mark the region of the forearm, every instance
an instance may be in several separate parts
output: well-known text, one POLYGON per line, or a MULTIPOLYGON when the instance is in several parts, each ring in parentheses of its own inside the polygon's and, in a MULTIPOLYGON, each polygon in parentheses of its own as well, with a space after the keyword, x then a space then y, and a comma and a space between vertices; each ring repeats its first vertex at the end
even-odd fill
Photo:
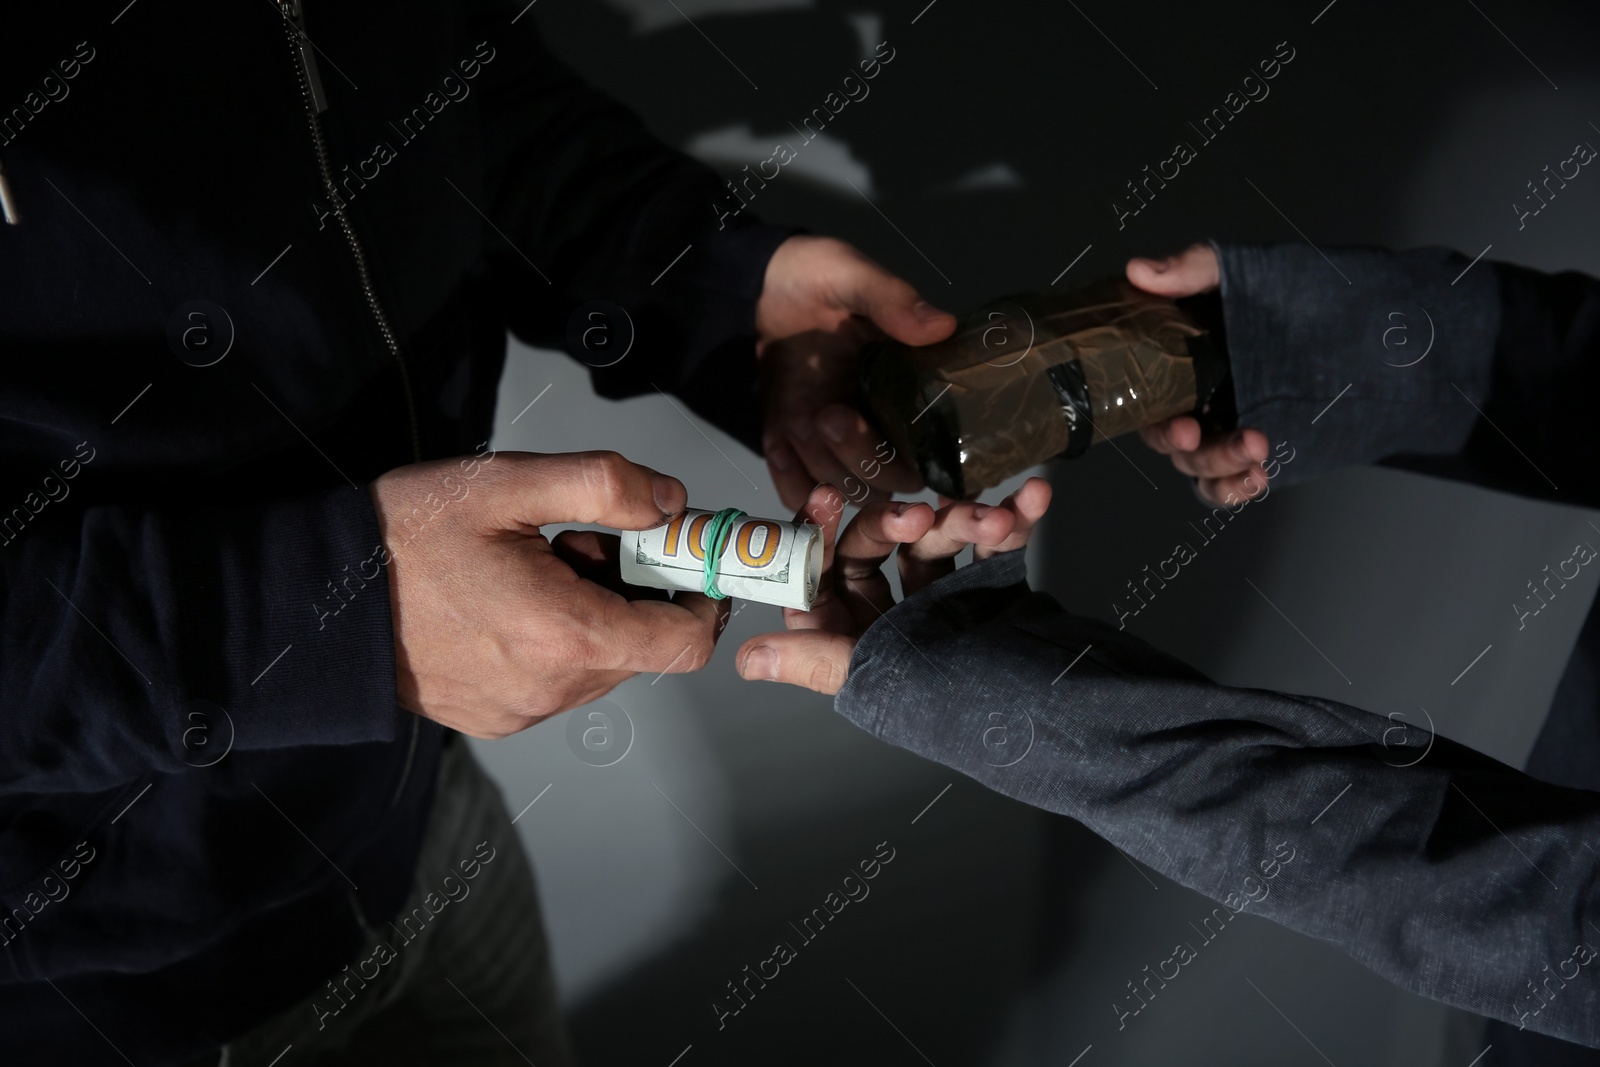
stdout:
POLYGON ((477 24, 493 25, 498 55, 485 69, 480 101, 488 166, 483 178, 487 214, 516 248, 495 237, 488 242, 508 319, 515 334, 529 344, 568 350, 568 323, 585 302, 601 299, 624 310, 627 319, 602 323, 619 350, 627 334, 633 339, 626 358, 612 360, 610 352, 590 352, 593 379, 601 395, 620 397, 662 390, 681 393, 703 410, 722 408, 726 401, 718 379, 735 369, 744 383, 754 380, 755 307, 767 263, 778 244, 795 230, 759 225, 748 212, 730 217, 724 185, 711 169, 656 139, 633 112, 590 86, 545 48, 530 17, 506 33, 500 10, 467 10, 465 34, 475 39, 477 24))
POLYGON ((1262 429, 1273 442, 1289 441, 1298 455, 1288 480, 1303 481, 1347 465, 1382 462, 1518 493, 1592 506, 1600 503, 1600 493, 1582 434, 1600 386, 1600 282, 1576 274, 1546 275, 1436 249, 1396 252, 1378 249, 1217 244, 1227 336, 1240 424, 1262 429))
POLYGON ((1499 263, 1492 265, 1501 292, 1501 326, 1495 346, 1491 387, 1480 418, 1460 453, 1431 462, 1424 458, 1401 460, 1396 465, 1457 478, 1509 492, 1591 507, 1600 506, 1600 476, 1593 461, 1592 427, 1600 391, 1600 281, 1577 273, 1547 274, 1499 263))
POLYGON ((98 792, 156 773, 180 771, 214 755, 198 748, 197 722, 206 743, 229 744, 238 750, 388 740, 401 720, 394 703, 394 652, 387 583, 381 571, 376 520, 365 490, 349 489, 244 509, 93 507, 56 515, 47 510, 0 552, 0 585, 4 590, 0 662, 0 793, 98 792))
POLYGON ((1488 393, 1495 339, 1499 328, 1499 290, 1492 269, 1470 270, 1453 286, 1450 282, 1470 261, 1439 248, 1400 253, 1368 248, 1318 248, 1292 244, 1258 246, 1217 243, 1227 343, 1240 425, 1261 428, 1273 442, 1288 440, 1296 447, 1296 463, 1283 472, 1291 481, 1307 480, 1347 465, 1374 463, 1400 453, 1456 454, 1464 445, 1477 417, 1468 401, 1482 405, 1488 393))
POLYGON ((1540 982, 1586 939, 1600 946, 1596 856, 1577 845, 1600 832, 1600 796, 1543 784, 1460 746, 1348 706, 1309 698, 1221 687, 1121 632, 1068 614, 1023 586, 1020 553, 967 568, 899 606, 862 638, 836 706, 843 715, 884 739, 939 761, 1017 799, 1078 819, 1135 858, 1236 910, 1248 908, 1307 934, 1334 942, 1370 968, 1414 992, 1571 1040, 1600 1045, 1600 1026, 1577 991, 1547 1004, 1531 995, 1526 981, 1540 982))

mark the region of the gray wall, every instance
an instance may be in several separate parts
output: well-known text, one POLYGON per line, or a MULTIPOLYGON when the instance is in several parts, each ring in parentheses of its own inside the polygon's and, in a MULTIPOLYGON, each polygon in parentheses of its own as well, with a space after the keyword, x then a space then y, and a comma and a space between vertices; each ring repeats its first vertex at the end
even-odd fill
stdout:
MULTIPOLYGON (((561 986, 589 1062, 712 1063, 1050 1063, 1117 1064, 1466 1064, 1479 1051, 1466 1018, 1393 989, 1332 950, 1247 916, 1207 950, 1196 978, 1117 1033, 1109 1001, 1206 909, 1201 898, 1143 870, 1068 821, 1036 813, 857 733, 815 695, 738 682, 730 656, 745 636, 780 625, 776 609, 749 605, 734 619, 710 668, 698 675, 634 679, 608 701, 477 750, 501 783, 517 821, 537 865, 561 986), (883 839, 898 851, 873 892, 721 1032, 709 1002, 883 839), (632 727, 633 743, 612 766, 590 766, 569 739, 570 721, 594 709, 632 727)), ((1003 292, 1044 287, 1089 244, 1068 280, 1114 272, 1127 255, 1163 251, 1196 238, 1301 239, 1251 182, 1318 244, 1442 244, 1547 269, 1600 270, 1600 194, 1587 174, 1520 233, 1508 205, 1529 178, 1596 133, 1600 82, 1585 79, 1597 17, 1573 4, 1482 5, 1515 47, 1468 3, 1267 5, 939 3, 880 6, 721 0, 615 0, 610 6, 570 0, 533 9, 554 47, 584 74, 639 110, 662 136, 730 172, 756 160, 835 85, 865 46, 887 38, 897 59, 756 205, 765 217, 847 237, 956 311, 1003 292), (1108 203, 1123 185, 1285 38, 1298 50, 1294 64, 1159 198, 1120 232, 1108 203)), ((1441 732, 1513 763, 1524 759, 1594 590, 1591 576, 1519 632, 1510 605, 1530 578, 1591 534, 1591 515, 1388 471, 1362 468, 1252 504, 1129 628, 1228 683, 1316 693, 1384 713, 1426 709, 1441 732)), ((590 396, 584 371, 562 355, 512 347, 495 446, 543 451, 611 447, 682 477, 696 504, 781 515, 759 458, 655 396, 613 405, 590 396)), ((1126 445, 1127 459, 1107 448, 1053 471, 1058 500, 1034 550, 1035 578, 1073 609, 1111 619, 1110 599, 1203 510, 1160 458, 1126 445)))

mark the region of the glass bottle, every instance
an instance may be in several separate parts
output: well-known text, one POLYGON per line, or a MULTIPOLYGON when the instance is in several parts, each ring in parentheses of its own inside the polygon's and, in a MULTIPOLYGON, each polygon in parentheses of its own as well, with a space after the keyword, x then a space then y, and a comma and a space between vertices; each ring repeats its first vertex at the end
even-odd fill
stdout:
POLYGON ((964 317, 949 340, 917 348, 889 340, 873 342, 863 351, 863 382, 868 409, 894 448, 915 457, 927 484, 948 497, 969 498, 1045 460, 1080 456, 1089 446, 1186 413, 1196 414, 1209 429, 1225 421, 1227 362, 1222 342, 1220 299, 1214 293, 1176 301, 1140 291, 1124 280, 1114 278, 1067 292, 1026 294, 994 301, 964 317))

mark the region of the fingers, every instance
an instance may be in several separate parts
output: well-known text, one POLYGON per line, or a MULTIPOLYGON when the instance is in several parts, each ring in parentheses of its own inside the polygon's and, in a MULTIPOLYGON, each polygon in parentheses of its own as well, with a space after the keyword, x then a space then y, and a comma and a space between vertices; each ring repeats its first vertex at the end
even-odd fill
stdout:
POLYGON ((1045 513, 1052 497, 1052 487, 1044 479, 1035 477, 1030 479, 999 506, 1013 512, 1015 520, 1011 533, 996 546, 978 545, 974 546, 974 560, 987 559, 993 555, 1025 547, 1033 529, 1045 513))
POLYGON ((595 592, 570 608, 571 617, 588 620, 583 661, 591 670, 661 673, 685 673, 699 670, 709 662, 729 608, 729 600, 713 600, 699 593, 678 592, 671 602, 651 600, 632 601, 602 593, 597 587, 590 586, 595 592))
MULTIPOLYGON (((935 520, 935 511, 925 503, 881 501, 868 503, 841 533, 834 560, 834 576, 839 584, 837 593, 849 608, 852 621, 871 620, 889 611, 894 605, 893 591, 881 568, 885 560, 900 546, 913 543, 927 534, 935 520)), ((797 621, 790 624, 791 629, 809 628, 797 621)), ((823 628, 838 629, 829 625, 832 620, 821 621, 823 628)))
POLYGON ((1141 436, 1147 447, 1161 454, 1171 454, 1175 452, 1191 452, 1200 446, 1202 434, 1199 422, 1191 416, 1178 416, 1165 422, 1140 429, 1141 436))
POLYGON ((1217 505, 1230 505, 1265 496, 1270 491, 1266 472, 1259 465, 1251 470, 1223 478, 1203 478, 1198 480, 1196 488, 1204 500, 1217 505))
POLYGON ((807 471, 793 445, 782 435, 769 434, 764 443, 764 453, 771 476, 783 506, 790 509, 800 509, 817 480, 807 471))
POLYGON ((777 681, 804 687, 828 695, 836 694, 847 678, 850 658, 857 642, 854 637, 817 630, 763 634, 750 639, 738 651, 736 662, 740 676, 748 680, 777 681))
POLYGON ((811 413, 793 417, 788 424, 788 442, 799 458, 800 472, 804 482, 803 491, 798 494, 801 504, 805 502, 814 488, 824 484, 840 487, 851 474, 835 456, 829 442, 818 433, 817 421, 811 413))
POLYGON ((851 484, 834 483, 853 495, 858 483, 886 493, 914 492, 923 487, 920 475, 907 459, 898 454, 856 409, 842 404, 833 404, 818 413, 817 428, 836 460, 855 481, 851 484))
POLYGON ((916 542, 926 536, 936 523, 935 510, 925 503, 883 501, 869 504, 855 517, 840 535, 835 552, 834 567, 842 578, 857 581, 878 574, 882 565, 898 547, 916 542))
MULTIPOLYGON (((714 599, 702 593, 680 590, 673 593, 671 603, 688 611, 702 624, 710 630, 713 646, 726 628, 732 609, 733 598, 714 599)), ((670 673, 680 673, 700 668, 678 666, 666 670, 670 673)))
POLYGON ((1134 286, 1147 292, 1175 298, 1193 295, 1216 288, 1220 281, 1220 269, 1215 252, 1210 245, 1196 243, 1179 254, 1160 259, 1142 258, 1131 258, 1126 267, 1127 278, 1134 286))
POLYGON ((833 564, 836 542, 840 523, 846 501, 842 494, 833 486, 824 484, 817 486, 811 490, 804 504, 795 515, 795 522, 808 522, 822 529, 823 550, 822 570, 825 575, 829 573, 833 564))
POLYGON ((590 671, 585 679, 586 688, 568 699, 556 713, 563 713, 577 709, 601 699, 606 696, 619 685, 635 676, 635 672, 627 671, 590 671))
POLYGON ((869 320, 890 337, 909 345, 926 345, 945 339, 955 330, 955 316, 936 308, 923 299, 911 285, 886 270, 851 247, 840 242, 840 249, 834 254, 839 261, 834 289, 836 297, 843 306, 869 320))
POLYGON ((1017 515, 1007 508, 989 506, 970 501, 959 501, 940 509, 928 533, 917 541, 902 548, 898 555, 903 592, 909 596, 954 570, 954 558, 971 543, 992 547, 1000 545, 1013 531, 1017 515))
POLYGON ((1157 427, 1145 437, 1150 446, 1169 455, 1175 468, 1196 480, 1196 490, 1202 499, 1213 504, 1230 504, 1263 496, 1269 491, 1268 476, 1264 467, 1269 444, 1264 434, 1252 428, 1239 430, 1225 436, 1202 442, 1189 449, 1182 448, 1199 433, 1197 423, 1192 433, 1184 429, 1173 429, 1178 420, 1173 420, 1164 427, 1157 427))
POLYGON ((916 467, 883 439, 857 410, 845 404, 833 404, 822 409, 815 417, 797 416, 783 432, 769 435, 764 448, 780 498, 787 507, 800 508, 814 486, 826 483, 839 487, 853 503, 890 494, 913 492, 922 488, 922 479, 916 467))
POLYGON ((556 522, 592 523, 618 529, 644 529, 660 524, 682 510, 687 500, 687 492, 680 481, 628 460, 613 451, 594 451, 562 454, 500 452, 497 457, 508 461, 497 469, 496 506, 502 521, 512 525, 533 527, 556 522))
POLYGON ((631 586, 622 581, 619 562, 620 539, 615 535, 589 530, 565 530, 551 540, 551 548, 555 555, 582 578, 631 599, 668 599, 665 591, 631 586))
POLYGON ((1198 422, 1191 417, 1183 416, 1141 431, 1145 443, 1155 451, 1168 455, 1177 470, 1196 479, 1196 488, 1203 500, 1216 504, 1249 499, 1266 493, 1268 480, 1264 467, 1270 444, 1262 431, 1247 428, 1210 440, 1203 440, 1198 422))
POLYGON ((1173 465, 1182 473, 1202 479, 1229 477, 1260 469, 1268 455, 1268 441, 1261 431, 1247 428, 1204 442, 1192 451, 1174 451, 1170 454, 1173 465))
POLYGON ((786 626, 796 629, 848 630, 851 625, 851 613, 836 595, 836 583, 833 571, 836 543, 846 500, 838 490, 828 485, 819 485, 812 490, 804 504, 795 515, 795 521, 810 523, 821 528, 822 553, 821 580, 810 611, 784 611, 786 626))
POLYGON ((617 570, 620 550, 620 539, 615 535, 589 530, 564 530, 551 541, 552 551, 570 567, 584 577, 593 580, 595 575, 617 570))

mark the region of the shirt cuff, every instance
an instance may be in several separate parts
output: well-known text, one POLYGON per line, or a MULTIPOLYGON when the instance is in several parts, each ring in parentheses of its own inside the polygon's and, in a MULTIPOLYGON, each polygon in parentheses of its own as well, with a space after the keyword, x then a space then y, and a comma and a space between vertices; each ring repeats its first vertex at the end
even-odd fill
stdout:
POLYGON ((1489 390, 1500 311, 1497 274, 1445 249, 1431 248, 1402 252, 1365 248, 1320 249, 1296 245, 1249 245, 1214 242, 1221 271, 1221 294, 1239 424, 1263 430, 1272 445, 1292 447, 1295 462, 1283 469, 1286 483, 1307 480, 1348 465, 1371 463, 1394 456, 1454 454, 1465 445, 1489 390))
POLYGON ((896 605, 872 624, 859 640, 851 658, 847 680, 835 698, 835 710, 864 730, 886 740, 904 726, 920 703, 897 699, 896 692, 913 677, 920 683, 941 662, 951 669, 957 658, 940 646, 965 631, 996 616, 1030 592, 1026 582, 1026 549, 1018 549, 961 567, 896 605))
POLYGON ((746 222, 710 233, 689 277, 706 312, 689 324, 688 352, 696 354, 685 362, 674 391, 697 413, 741 441, 759 456, 762 452, 763 410, 760 393, 760 378, 755 364, 756 308, 762 292, 768 263, 782 241, 807 231, 800 228, 746 222))
POLYGON ((790 237, 809 232, 802 227, 782 226, 759 223, 749 223, 716 230, 706 239, 705 252, 693 274, 695 283, 710 290, 750 301, 750 323, 753 332, 755 304, 762 292, 767 265, 779 246, 790 237))

